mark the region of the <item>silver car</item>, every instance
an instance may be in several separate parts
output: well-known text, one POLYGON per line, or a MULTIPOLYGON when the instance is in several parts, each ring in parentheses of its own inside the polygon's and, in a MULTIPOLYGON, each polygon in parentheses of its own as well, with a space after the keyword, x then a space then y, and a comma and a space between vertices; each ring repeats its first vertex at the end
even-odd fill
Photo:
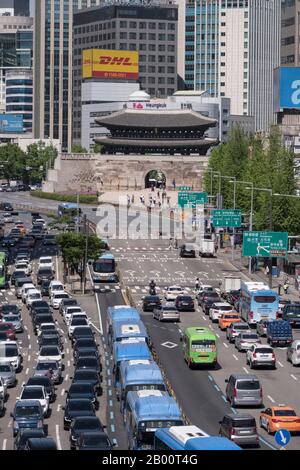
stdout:
POLYGON ((14 369, 11 363, 7 362, 8 363, 1 363, 0 366, 0 376, 3 380, 7 387, 14 387, 17 383, 15 370, 14 369))
POLYGON ((235 338, 242 332, 251 332, 249 325, 247 323, 243 323, 241 322, 239 323, 234 323, 229 327, 227 329, 226 333, 227 341, 228 339, 230 343, 234 342, 235 338))
POLYGON ((160 306, 157 306, 153 311, 153 318, 158 320, 161 321, 165 320, 168 321, 172 321, 179 322, 180 320, 180 314, 176 307, 173 305, 164 305, 160 306))
POLYGON ((222 421, 219 422, 220 426, 219 435, 227 438, 239 445, 254 445, 255 447, 259 447, 259 436, 258 436, 255 418, 251 415, 247 414, 228 414, 223 417, 222 421))
POLYGON ((287 350, 287 361, 289 361, 291 362, 293 366, 299 366, 300 364, 300 340, 294 340, 289 346, 287 350))
POLYGON ((55 385, 56 384, 60 384, 62 381, 62 374, 61 369, 57 361, 49 360, 39 360, 37 364, 35 369, 34 376, 45 376, 49 371, 51 368, 53 371, 53 375, 52 379, 55 385))
POLYGON ((235 339, 235 345, 236 349, 240 352, 242 351, 246 351, 251 348, 252 344, 260 344, 261 340, 256 333, 248 332, 243 332, 245 333, 240 333, 235 339))
POLYGON ((227 383, 226 390, 226 396, 232 407, 239 406, 263 406, 263 396, 262 387, 260 382, 257 376, 253 375, 241 374, 232 374, 229 379, 224 381, 227 383))

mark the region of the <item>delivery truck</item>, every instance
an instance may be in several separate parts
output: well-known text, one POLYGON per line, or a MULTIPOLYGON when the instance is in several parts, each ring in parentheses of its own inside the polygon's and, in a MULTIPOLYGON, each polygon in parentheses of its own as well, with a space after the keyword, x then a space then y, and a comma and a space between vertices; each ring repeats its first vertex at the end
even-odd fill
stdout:
POLYGON ((241 285, 241 280, 239 277, 229 276, 228 276, 223 278, 221 286, 221 294, 223 298, 226 298, 229 292, 233 291, 237 291, 240 289, 241 285))
POLYGON ((199 245, 199 255, 202 257, 214 257, 216 252, 215 251, 215 243, 213 240, 201 239, 199 245))

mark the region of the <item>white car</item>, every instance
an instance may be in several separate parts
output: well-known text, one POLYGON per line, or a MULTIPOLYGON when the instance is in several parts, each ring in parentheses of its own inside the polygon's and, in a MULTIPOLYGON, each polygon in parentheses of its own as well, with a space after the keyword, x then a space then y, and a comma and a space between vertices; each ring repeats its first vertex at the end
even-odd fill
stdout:
POLYGON ((0 375, 0 400, 2 397, 4 401, 6 400, 7 392, 7 386, 2 377, 0 375))
POLYGON ((54 346, 50 345, 52 346, 42 346, 38 354, 38 362, 41 361, 57 361, 60 367, 61 369, 62 367, 62 358, 64 357, 64 353, 60 351, 59 347, 58 346, 54 346))
POLYGON ((44 332, 48 330, 53 331, 54 329, 53 327, 57 328, 56 327, 56 320, 54 320, 53 323, 42 323, 36 326, 36 330, 37 336, 39 336, 44 332))
POLYGON ((73 306, 67 307, 63 310, 63 317, 66 324, 68 325, 69 322, 73 314, 78 313, 86 313, 84 312, 83 312, 80 306, 76 306, 77 305, 73 306))
POLYGON ((21 369, 21 364, 23 360, 21 352, 17 342, 15 341, 1 341, 0 344, 0 363, 10 363, 15 371, 17 372, 21 369))
POLYGON ((83 316, 80 316, 82 317, 72 319, 70 322, 70 324, 68 326, 68 332, 69 338, 71 338, 74 330, 76 327, 89 326, 89 323, 87 318, 83 316))
POLYGON ((39 260, 38 265, 38 269, 46 267, 48 267, 52 269, 54 272, 54 264, 51 256, 43 256, 45 257, 40 257, 39 260))
POLYGON ((293 366, 299 366, 300 364, 300 340, 298 339, 296 340, 294 340, 289 346, 287 350, 287 361, 290 361, 293 366))
POLYGON ((22 389, 20 397, 17 398, 17 400, 27 400, 25 401, 32 400, 38 400, 40 403, 45 417, 48 415, 49 411, 49 397, 47 394, 44 386, 36 385, 25 385, 22 389))
POLYGON ((20 254, 19 256, 18 254, 15 260, 15 264, 18 264, 20 262, 26 262, 28 265, 30 262, 30 261, 27 255, 24 255, 20 254))
POLYGON ((177 286, 171 286, 165 289, 165 292, 166 290, 165 297, 166 301, 175 301, 177 297, 177 296, 182 295, 184 294, 184 290, 181 287, 177 286))
POLYGON ((13 223, 14 219, 13 221, 13 218, 10 213, 4 213, 3 218, 2 216, 2 221, 5 223, 13 223))
POLYGON ((20 262, 16 263, 15 268, 17 270, 21 270, 25 271, 26 275, 30 275, 32 271, 32 269, 31 264, 25 261, 18 261, 20 262))
POLYGON ((43 225, 43 228, 46 228, 47 225, 45 220, 41 218, 37 219, 35 219, 33 223, 33 227, 35 225, 43 225))
POLYGON ((54 310, 55 309, 59 309, 60 304, 62 300, 70 298, 69 294, 67 292, 63 291, 61 292, 56 292, 51 296, 50 303, 54 310))
POLYGON ((23 303, 26 303, 26 296, 28 291, 36 288, 33 283, 24 283, 21 289, 21 296, 23 303))
POLYGON ((276 359, 274 351, 272 347, 268 345, 254 344, 248 349, 246 357, 247 364, 249 364, 251 369, 261 366, 269 366, 276 370, 276 359))
POLYGON ((56 292, 64 292, 65 287, 64 286, 60 281, 54 280, 50 282, 49 289, 49 297, 50 297, 56 292))
POLYGON ((221 317, 223 313, 236 313, 233 308, 229 303, 225 302, 217 302, 212 305, 212 306, 209 311, 209 317, 212 321, 213 322, 218 322, 219 318, 221 317))
POLYGON ((26 304, 29 309, 30 309, 32 302, 39 300, 42 300, 42 296, 40 291, 36 289, 32 289, 28 291, 26 297, 26 304))

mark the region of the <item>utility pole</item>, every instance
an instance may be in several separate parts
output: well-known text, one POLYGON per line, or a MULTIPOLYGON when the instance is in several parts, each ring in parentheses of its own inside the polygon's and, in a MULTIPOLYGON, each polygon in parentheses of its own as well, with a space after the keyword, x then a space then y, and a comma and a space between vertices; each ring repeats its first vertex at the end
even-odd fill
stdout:
POLYGON ((77 194, 77 214, 76 229, 76 233, 79 233, 79 194, 77 194))
POLYGON ((85 239, 85 246, 83 262, 82 277, 82 294, 85 294, 86 286, 86 269, 88 253, 88 232, 87 219, 86 214, 84 214, 83 219, 83 224, 85 239))

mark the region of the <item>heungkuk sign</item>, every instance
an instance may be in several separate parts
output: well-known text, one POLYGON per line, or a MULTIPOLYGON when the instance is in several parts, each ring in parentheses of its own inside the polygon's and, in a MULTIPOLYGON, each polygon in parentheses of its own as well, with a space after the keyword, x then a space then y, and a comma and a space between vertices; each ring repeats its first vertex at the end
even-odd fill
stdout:
POLYGON ((300 67, 280 67, 274 70, 274 111, 279 112, 284 109, 300 109, 300 67))

